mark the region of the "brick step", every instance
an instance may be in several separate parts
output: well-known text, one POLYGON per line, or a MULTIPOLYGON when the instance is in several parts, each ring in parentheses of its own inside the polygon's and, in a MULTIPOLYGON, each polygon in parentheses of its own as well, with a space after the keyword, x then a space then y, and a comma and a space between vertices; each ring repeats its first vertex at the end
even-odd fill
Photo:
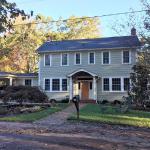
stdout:
POLYGON ((90 100, 80 100, 80 103, 89 103, 96 104, 96 101, 92 99, 88 99, 90 100))

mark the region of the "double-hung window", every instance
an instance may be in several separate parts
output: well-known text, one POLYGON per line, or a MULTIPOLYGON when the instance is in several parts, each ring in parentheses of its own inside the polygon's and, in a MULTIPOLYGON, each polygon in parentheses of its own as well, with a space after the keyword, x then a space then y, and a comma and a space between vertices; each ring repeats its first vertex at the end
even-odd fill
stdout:
POLYGON ((60 91, 60 79, 52 79, 52 91, 60 91))
POLYGON ((102 64, 110 64, 110 56, 109 52, 103 52, 102 55, 102 64))
POLYGON ((130 62, 130 51, 128 50, 126 50, 121 53, 123 53, 122 56, 122 63, 125 64, 129 64, 130 62))
POLYGON ((90 52, 88 58, 89 56, 88 61, 89 59, 89 64, 95 64, 95 53, 94 52, 90 52))
POLYGON ((32 84, 32 80, 30 79, 25 79, 25 86, 31 86, 32 84))
POLYGON ((121 78, 112 78, 112 91, 121 91, 121 78))
POLYGON ((45 54, 45 64, 43 65, 47 66, 51 66, 51 55, 49 54, 45 54))
POLYGON ((75 63, 76 65, 80 65, 81 63, 81 53, 75 53, 75 63))
POLYGON ((62 91, 67 91, 67 85, 68 87, 67 80, 67 79, 62 79, 62 91))
POLYGON ((109 78, 104 78, 103 81, 103 91, 109 91, 110 89, 109 88, 109 83, 110 85, 109 80, 109 78))
POLYGON ((130 79, 129 78, 125 78, 123 79, 124 85, 124 91, 128 91, 130 88, 130 79))
POLYGON ((50 91, 50 79, 45 79, 45 91, 50 91))
POLYGON ((67 53, 63 53, 61 56, 61 65, 64 66, 68 66, 69 62, 68 58, 68 54, 67 53))

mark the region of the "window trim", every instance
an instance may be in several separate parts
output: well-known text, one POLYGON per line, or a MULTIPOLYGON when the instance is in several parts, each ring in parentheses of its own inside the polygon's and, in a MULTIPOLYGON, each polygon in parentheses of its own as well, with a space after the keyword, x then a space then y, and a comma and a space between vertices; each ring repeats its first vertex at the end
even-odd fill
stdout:
POLYGON ((51 65, 52 55, 50 54, 44 54, 44 67, 50 67, 51 65), (50 56, 50 65, 46 65, 45 62, 46 62, 45 59, 46 61, 45 56, 48 55, 50 56))
POLYGON ((101 56, 102 62, 101 60, 102 64, 103 65, 110 65, 111 63, 111 52, 109 51, 102 51, 101 56), (104 64, 103 59, 103 54, 104 52, 108 52, 109 54, 109 63, 108 64, 104 64))
POLYGON ((102 79, 102 91, 105 92, 110 92, 110 78, 109 77, 105 77, 103 78, 102 79), (109 90, 104 90, 104 80, 105 78, 109 79, 109 90))
POLYGON ((95 56, 95 52, 88 52, 88 65, 94 65, 96 61, 95 56), (90 63, 90 53, 94 53, 94 63, 90 63))
POLYGON ((69 66, 69 53, 61 53, 61 59, 60 66, 69 66), (67 65, 63 65, 62 62, 62 58, 63 54, 67 54, 67 65))
MULTIPOLYGON (((122 87, 124 83, 122 82, 122 78, 118 77, 112 77, 111 80, 111 88, 112 92, 119 92, 123 91, 122 87), (119 79, 120 81, 120 90, 113 90, 113 84, 112 80, 115 79, 119 79)), ((116 84, 115 83, 115 85, 116 85, 116 84)))
POLYGON ((74 65, 81 65, 82 63, 82 53, 80 52, 76 52, 74 55, 74 65), (76 64, 76 54, 80 54, 80 64, 76 64))
POLYGON ((44 78, 44 81, 43 88, 45 92, 50 92, 51 90, 51 79, 49 78, 44 78), (45 80, 48 79, 50 80, 50 90, 45 90, 45 80))
POLYGON ((69 92, 68 84, 69 86, 68 81, 69 80, 65 77, 53 77, 51 78, 44 78, 43 83, 44 83, 43 86, 44 91, 47 92, 56 93, 54 92, 60 93, 58 92, 64 93, 69 92), (53 91, 52 88, 52 80, 55 79, 59 79, 60 83, 60 84, 59 87, 60 85, 60 90, 58 91, 53 91), (62 88, 62 79, 67 79, 67 91, 63 91, 62 88), (45 90, 45 79, 49 79, 50 81, 50 90, 45 90))
POLYGON ((60 89, 62 92, 67 92, 68 90, 68 79, 66 78, 60 78, 60 82, 61 80, 60 85, 61 86, 60 89), (63 83, 62 85, 62 80, 65 79, 67 80, 67 90, 64 91, 62 87, 63 83))
POLYGON ((51 87, 51 91, 54 92, 60 92, 62 90, 61 87, 61 79, 59 78, 52 78, 51 81, 51 85, 52 83, 51 87), (59 80, 59 90, 53 90, 53 80, 54 80, 57 79, 59 80))
POLYGON ((33 86, 33 79, 29 78, 25 78, 24 81, 24 85, 26 86, 28 85, 25 85, 25 80, 31 80, 31 85, 29 86, 33 86))
POLYGON ((122 55, 121 53, 122 57, 121 55, 122 59, 122 64, 131 64, 131 50, 122 50, 122 55), (129 62, 128 63, 124 63, 123 60, 123 52, 125 51, 129 51, 129 62))
MULTIPOLYGON (((129 78, 130 81, 130 77, 128 76, 110 76, 112 77, 108 76, 104 76, 103 78, 102 76, 102 83, 101 81, 102 85, 101 83, 102 88, 102 92, 106 93, 104 92, 115 93, 122 93, 123 91, 123 93, 128 91, 124 90, 124 78, 129 78), (112 78, 120 78, 121 80, 121 90, 119 91, 113 91, 112 88, 112 78), (109 91, 104 91, 103 84, 104 77, 105 78, 109 78, 109 91)), ((131 85, 131 82, 130 83, 131 85)))

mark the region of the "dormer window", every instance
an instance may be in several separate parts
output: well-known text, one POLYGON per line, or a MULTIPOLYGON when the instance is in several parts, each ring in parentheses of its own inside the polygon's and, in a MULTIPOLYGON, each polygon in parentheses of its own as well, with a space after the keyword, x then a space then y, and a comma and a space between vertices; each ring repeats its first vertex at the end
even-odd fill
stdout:
POLYGON ((125 64, 130 64, 131 62, 130 58, 131 60, 130 51, 128 50, 124 50, 122 53, 122 63, 125 64))

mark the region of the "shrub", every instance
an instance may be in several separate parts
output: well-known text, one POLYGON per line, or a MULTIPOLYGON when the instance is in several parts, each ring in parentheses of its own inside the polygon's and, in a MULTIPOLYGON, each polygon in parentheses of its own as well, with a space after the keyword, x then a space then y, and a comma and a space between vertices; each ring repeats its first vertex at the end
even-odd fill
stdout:
POLYGON ((0 108, 0 115, 6 115, 8 112, 7 108, 1 107, 0 108))
POLYGON ((104 99, 104 100, 101 101, 101 104, 109 104, 109 101, 104 99))
POLYGON ((7 87, 4 94, 2 98, 3 102, 5 103, 9 101, 15 101, 20 103, 21 104, 23 103, 21 102, 42 103, 46 102, 48 101, 48 97, 47 96, 44 92, 40 91, 38 87, 21 86, 10 86, 12 87, 7 87))

